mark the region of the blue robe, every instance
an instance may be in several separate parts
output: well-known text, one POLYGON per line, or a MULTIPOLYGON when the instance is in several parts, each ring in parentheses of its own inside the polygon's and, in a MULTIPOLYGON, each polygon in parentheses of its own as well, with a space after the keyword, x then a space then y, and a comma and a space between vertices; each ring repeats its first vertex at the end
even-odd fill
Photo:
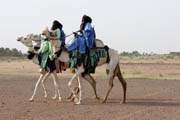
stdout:
POLYGON ((71 51, 75 49, 78 49, 79 53, 84 54, 86 51, 85 43, 85 39, 84 36, 80 35, 79 36, 75 38, 71 44, 67 47, 68 51, 71 51))
POLYGON ((87 23, 83 31, 83 34, 85 38, 86 44, 86 45, 90 50, 93 46, 93 45, 95 37, 95 33, 94 29, 91 25, 90 23, 87 23))
POLYGON ((71 44, 67 47, 68 51, 71 51, 75 49, 78 49, 79 53, 83 54, 86 53, 86 48, 90 49, 94 46, 93 45, 95 37, 95 33, 93 28, 90 23, 87 23, 85 27, 85 28, 82 33, 77 36, 71 44))

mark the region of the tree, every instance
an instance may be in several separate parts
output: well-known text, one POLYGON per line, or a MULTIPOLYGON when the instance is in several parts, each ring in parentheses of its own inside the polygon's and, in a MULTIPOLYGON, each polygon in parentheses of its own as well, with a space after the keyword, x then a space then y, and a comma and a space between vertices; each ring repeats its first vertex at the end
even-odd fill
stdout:
POLYGON ((20 51, 19 51, 15 48, 12 49, 6 48, 1 47, 0 50, 0 56, 14 56, 18 57, 23 56, 23 53, 20 51))

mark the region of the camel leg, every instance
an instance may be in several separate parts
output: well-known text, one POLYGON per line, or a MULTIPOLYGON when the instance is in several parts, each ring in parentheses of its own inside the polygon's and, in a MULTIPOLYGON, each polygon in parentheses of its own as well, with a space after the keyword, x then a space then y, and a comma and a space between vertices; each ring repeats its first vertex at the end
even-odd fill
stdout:
POLYGON ((110 77, 109 82, 109 88, 106 94, 106 95, 103 100, 103 103, 105 103, 109 94, 112 89, 113 85, 114 76, 110 76, 109 79, 110 77))
POLYGON ((72 86, 72 84, 73 80, 78 76, 75 74, 68 83, 68 87, 70 88, 72 96, 71 98, 76 98, 75 92, 72 86))
MULTIPOLYGON (((73 76, 69 82, 68 85, 70 89, 73 94, 73 96, 75 99, 75 104, 80 104, 80 102, 77 97, 73 88, 72 87, 72 83, 74 79, 76 79, 80 74, 81 76, 81 74, 84 70, 83 65, 81 65, 77 70, 77 71, 73 76)), ((81 92, 81 89, 78 90, 81 92)))
MULTIPOLYGON (((74 84, 76 84, 74 88, 75 94, 79 94, 79 90, 78 83, 79 76, 76 80, 76 83, 74 84)), ((74 101, 73 93, 71 92, 69 96, 66 98, 72 102, 73 101, 74 101)))
POLYGON ((109 79, 109 88, 106 95, 103 100, 103 103, 106 102, 108 96, 113 86, 113 81, 115 76, 117 65, 119 65, 119 59, 120 61, 119 55, 114 53, 114 51, 112 54, 110 50, 112 49, 109 49, 110 61, 107 67, 108 67, 106 70, 107 75, 108 73, 109 79))
POLYGON ((51 72, 52 80, 53 78, 54 88, 54 97, 52 97, 52 99, 56 99, 57 97, 58 92, 57 94, 57 92, 56 83, 54 79, 55 79, 55 78, 51 72))
MULTIPOLYGON (((66 98, 71 101, 73 98, 73 93, 71 92, 69 96, 66 98)), ((75 91, 75 90, 74 89, 74 91, 75 91)))
POLYGON ((119 64, 117 67, 117 74, 116 75, 121 83, 123 88, 123 99, 122 103, 125 103, 126 101, 126 96, 127 84, 124 78, 123 77, 121 72, 120 69, 119 64))
MULTIPOLYGON (((81 74, 80 74, 78 78, 77 76, 77 81, 78 87, 75 87, 74 90, 74 94, 77 95, 78 95, 79 92, 79 100, 75 97, 73 98, 75 102, 75 104, 81 104, 82 98, 82 88, 80 78, 82 81, 83 78, 81 74), (78 89, 77 90, 77 88, 78 88, 78 89), (75 92, 75 90, 76 90, 76 91, 75 92)), ((77 86, 77 85, 76 84, 76 86, 77 86)))
POLYGON ((37 88, 39 85, 42 79, 45 75, 46 74, 41 74, 37 82, 36 83, 34 91, 32 96, 29 100, 29 101, 33 101, 35 95, 37 90, 37 88))
POLYGON ((85 80, 87 80, 89 82, 93 89, 95 96, 94 98, 98 100, 100 99, 97 94, 96 87, 96 82, 93 77, 89 74, 87 74, 83 76, 85 80))
POLYGON ((47 98, 47 91, 45 87, 44 82, 50 75, 49 71, 43 78, 45 78, 41 80, 41 83, 44 90, 44 97, 47 98))
POLYGON ((55 70, 52 74, 51 72, 54 82, 55 90, 55 96, 51 99, 56 99, 57 97, 57 93, 59 97, 60 98, 58 98, 60 102, 62 98, 61 97, 59 89, 59 85, 57 83, 58 78, 55 70))
POLYGON ((76 104, 81 104, 82 98, 82 88, 80 78, 82 81, 82 76, 80 75, 77 79, 78 83, 79 93, 79 101, 76 102, 76 104))
MULTIPOLYGON (((67 99, 72 102, 73 101, 74 101, 73 93, 71 92, 69 96, 68 95, 67 99)), ((77 85, 74 89, 75 94, 79 94, 79 87, 77 85)))

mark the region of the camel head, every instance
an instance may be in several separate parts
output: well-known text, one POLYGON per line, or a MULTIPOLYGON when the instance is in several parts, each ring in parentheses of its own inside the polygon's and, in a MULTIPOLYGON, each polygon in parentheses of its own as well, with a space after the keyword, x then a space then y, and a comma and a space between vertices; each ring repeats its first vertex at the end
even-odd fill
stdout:
POLYGON ((41 39, 41 35, 34 34, 36 35, 32 34, 29 34, 24 37, 22 37, 22 36, 17 38, 17 41, 20 42, 27 47, 28 47, 28 51, 31 52, 38 49, 39 48, 40 48, 42 37, 41 39))
POLYGON ((27 38, 29 37, 21 37, 23 36, 19 37, 18 36, 17 41, 20 42, 27 47, 28 47, 28 51, 32 51, 33 43, 32 45, 32 40, 30 39, 27 38))

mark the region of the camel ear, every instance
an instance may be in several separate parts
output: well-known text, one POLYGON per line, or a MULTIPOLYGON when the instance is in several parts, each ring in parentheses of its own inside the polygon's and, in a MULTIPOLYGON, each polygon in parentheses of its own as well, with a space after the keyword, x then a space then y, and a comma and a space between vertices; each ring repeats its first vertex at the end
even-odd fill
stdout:
POLYGON ((25 37, 27 38, 31 38, 33 35, 34 34, 29 34, 25 37))

